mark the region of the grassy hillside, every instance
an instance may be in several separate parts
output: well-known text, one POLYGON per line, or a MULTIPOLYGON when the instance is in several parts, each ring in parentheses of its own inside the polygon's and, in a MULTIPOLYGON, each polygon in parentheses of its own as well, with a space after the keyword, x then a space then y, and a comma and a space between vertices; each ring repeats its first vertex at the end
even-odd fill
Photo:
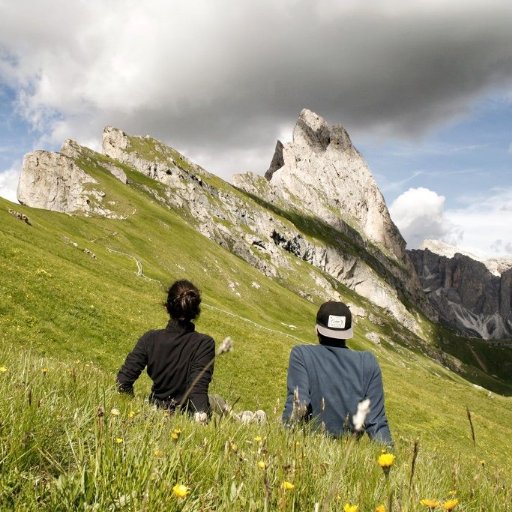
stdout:
MULTIPOLYGON (((150 387, 146 376, 136 385, 137 399, 127 403, 113 393, 114 374, 143 331, 165 325, 167 319, 162 305, 166 286, 176 278, 190 278, 203 290, 204 304, 197 328, 212 335, 219 342, 228 335, 234 340, 236 350, 217 361, 212 388, 241 409, 263 408, 272 416, 264 435, 272 441, 272 490, 266 502, 269 508, 312 510, 317 500, 339 506, 332 496, 365 504, 364 511, 387 495, 375 465, 376 447, 364 443, 350 449, 351 462, 345 462, 346 447, 317 437, 295 438, 280 429, 278 418, 284 396, 288 354, 293 344, 314 342, 313 320, 318 305, 306 301, 192 229, 179 214, 158 204, 142 188, 148 179, 126 169, 132 181, 130 188, 98 170, 96 176, 127 218, 123 220, 72 216, 28 208, 0 199, 0 315, 1 365, 8 370, 0 375, 2 406, 0 470, 4 476, 3 503, 17 493, 28 510, 36 509, 35 484, 49 510, 58 510, 57 503, 98 504, 97 510, 117 509, 114 501, 130 495, 130 484, 137 496, 127 509, 159 510, 154 500, 144 508, 144 489, 155 489, 155 500, 169 494, 169 483, 184 475, 191 486, 197 474, 208 474, 194 489, 194 501, 169 502, 169 508, 215 510, 213 503, 237 503, 227 510, 263 510, 266 485, 261 487, 261 474, 230 463, 223 444, 231 439, 244 446, 258 433, 256 428, 229 424, 217 440, 214 424, 201 430, 182 419, 184 429, 192 429, 187 443, 179 454, 153 462, 149 447, 160 441, 175 423, 160 425, 161 417, 142 403, 150 387), (131 408, 144 411, 144 421, 128 422, 124 416, 119 425, 121 435, 109 429, 109 439, 128 438, 121 451, 100 439, 96 410, 100 406, 107 410, 115 405, 125 416, 131 408), (289 461, 289 452, 282 449, 299 441, 306 446, 299 471, 304 479, 293 499, 279 490, 279 479, 289 477, 287 466, 291 463, 297 476, 297 450, 289 461), (109 495, 102 482, 119 473, 119 479, 109 495), (10 208, 27 215, 30 225, 9 214, 10 208), (333 474, 340 470, 344 476, 340 483, 333 484, 333 474), (147 456, 135 460, 143 445, 147 456), (244 492, 238 488, 248 478, 244 492), (158 484, 151 483, 156 470, 158 484), (41 398, 41 409, 33 410, 41 398), (110 466, 100 465, 104 457, 110 466), (29 389, 33 395, 28 408, 29 389), (134 485, 135 475, 142 483, 134 485)), ((478 510, 487 498, 498 504, 508 496, 497 482, 510 482, 509 441, 512 435, 512 399, 477 388, 429 357, 429 352, 381 312, 340 286, 341 295, 381 319, 381 345, 372 344, 364 335, 376 325, 359 318, 351 348, 373 350, 383 369, 388 415, 401 463, 394 493, 414 511, 419 499, 430 493, 444 499, 454 485, 464 494, 465 510, 478 510), (420 439, 425 485, 417 483, 411 496, 405 496, 411 445, 420 439), (471 411, 476 443, 474 447, 466 407, 471 411), (478 493, 474 491, 465 478, 478 480, 478 493)), ((475 376, 510 394, 510 385, 482 371, 475 376)), ((297 283, 308 271, 308 265, 302 261, 296 267, 297 283)), ((165 436, 165 454, 171 448, 165 436)), ((114 418, 104 420, 111 429, 114 418)))

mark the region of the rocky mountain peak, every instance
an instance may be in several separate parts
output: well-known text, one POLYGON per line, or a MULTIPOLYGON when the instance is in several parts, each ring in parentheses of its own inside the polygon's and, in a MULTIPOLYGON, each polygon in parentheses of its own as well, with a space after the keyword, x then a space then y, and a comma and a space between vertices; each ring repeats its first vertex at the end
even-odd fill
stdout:
POLYGON ((317 151, 325 151, 330 146, 340 151, 346 151, 354 149, 347 131, 340 125, 329 126, 325 120, 317 114, 307 109, 303 109, 300 114, 293 131, 293 144, 297 146, 304 146, 317 151))

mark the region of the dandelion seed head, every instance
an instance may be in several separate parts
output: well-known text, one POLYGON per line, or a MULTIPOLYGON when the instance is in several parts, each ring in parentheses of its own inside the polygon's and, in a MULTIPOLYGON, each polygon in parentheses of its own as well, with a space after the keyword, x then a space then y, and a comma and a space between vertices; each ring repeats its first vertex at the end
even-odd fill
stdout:
POLYGON ((206 424, 208 420, 208 416, 206 412, 195 412, 194 415, 194 420, 196 423, 205 424, 206 424))
POLYGON ((120 414, 120 413, 119 409, 115 408, 112 408, 110 412, 112 416, 119 416, 120 414))
POLYGON ((228 336, 223 341, 219 347, 218 352, 217 350, 217 355, 220 355, 229 352, 233 350, 233 343, 232 339, 228 336))
POLYGON ((360 432, 363 428, 366 417, 370 410, 370 400, 371 399, 367 398, 358 403, 357 412, 352 418, 355 430, 360 432))

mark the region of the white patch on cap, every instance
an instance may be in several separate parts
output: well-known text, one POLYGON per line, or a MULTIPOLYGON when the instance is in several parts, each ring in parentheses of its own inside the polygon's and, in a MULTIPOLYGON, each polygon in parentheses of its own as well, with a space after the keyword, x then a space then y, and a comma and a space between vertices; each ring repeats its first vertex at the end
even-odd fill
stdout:
POLYGON ((346 324, 346 318, 345 316, 341 316, 329 315, 327 327, 329 328, 340 329, 344 329, 346 324))

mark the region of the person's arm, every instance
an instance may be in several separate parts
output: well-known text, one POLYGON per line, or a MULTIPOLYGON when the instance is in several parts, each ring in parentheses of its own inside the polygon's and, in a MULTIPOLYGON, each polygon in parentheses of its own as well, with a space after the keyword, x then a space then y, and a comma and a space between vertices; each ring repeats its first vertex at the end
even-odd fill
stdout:
POLYGON ((374 355, 368 352, 368 359, 365 370, 369 373, 369 380, 366 397, 370 399, 370 409, 365 421, 365 429, 370 439, 380 442, 389 446, 393 446, 393 443, 385 412, 384 397, 381 370, 379 365, 374 355))
POLYGON ((298 347, 294 347, 290 354, 287 381, 287 396, 282 418, 283 423, 288 424, 303 420, 306 416, 310 405, 310 395, 309 380, 307 370, 305 366, 304 361, 298 347))
POLYGON ((140 338, 132 351, 128 355, 117 375, 116 381, 118 391, 129 394, 133 394, 133 385, 147 364, 148 360, 147 351, 147 344, 150 333, 150 331, 140 338))
POLYGON ((208 395, 208 390, 213 374, 214 369, 215 347, 215 341, 211 338, 207 338, 200 343, 191 365, 191 368, 189 377, 189 381, 191 388, 188 392, 188 401, 186 405, 190 407, 190 412, 204 412, 209 414, 210 410, 208 395))

